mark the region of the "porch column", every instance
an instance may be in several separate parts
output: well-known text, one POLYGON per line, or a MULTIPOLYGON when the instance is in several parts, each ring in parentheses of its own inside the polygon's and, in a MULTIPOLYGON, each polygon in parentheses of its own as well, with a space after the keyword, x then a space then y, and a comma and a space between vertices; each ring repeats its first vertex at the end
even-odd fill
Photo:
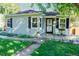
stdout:
POLYGON ((54 19, 53 26, 53 34, 56 34, 56 19, 54 19))
POLYGON ((40 37, 40 17, 38 17, 37 26, 38 37, 40 37))

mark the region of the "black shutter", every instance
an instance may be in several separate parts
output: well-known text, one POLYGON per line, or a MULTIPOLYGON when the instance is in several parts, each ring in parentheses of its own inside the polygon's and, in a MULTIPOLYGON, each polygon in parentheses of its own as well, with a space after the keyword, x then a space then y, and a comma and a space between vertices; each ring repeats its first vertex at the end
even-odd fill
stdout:
POLYGON ((10 20, 10 26, 12 29, 12 17, 10 20))
POLYGON ((56 18, 56 28, 59 28, 59 18, 56 18))
POLYGON ((40 28, 41 26, 41 17, 40 19, 40 28))
POLYGON ((8 19, 7 22, 7 26, 10 27, 9 24, 10 26, 10 21, 9 23, 10 19, 8 19))
POLYGON ((69 18, 66 18, 66 28, 69 28, 69 18))
POLYGON ((31 28, 31 17, 28 17, 28 28, 31 28))

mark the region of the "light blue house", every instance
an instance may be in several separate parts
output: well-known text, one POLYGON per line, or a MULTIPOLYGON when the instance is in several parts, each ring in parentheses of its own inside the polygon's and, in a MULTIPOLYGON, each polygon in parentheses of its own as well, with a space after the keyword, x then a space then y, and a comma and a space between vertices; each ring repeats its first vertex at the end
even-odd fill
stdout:
POLYGON ((7 19, 6 26, 6 32, 20 34, 34 35, 39 32, 41 34, 45 33, 54 34, 58 34, 71 35, 70 30, 69 32, 70 26, 70 16, 66 16, 60 15, 56 12, 50 12, 42 13, 41 11, 29 10, 24 10, 26 11, 22 11, 15 14, 6 15, 7 19))

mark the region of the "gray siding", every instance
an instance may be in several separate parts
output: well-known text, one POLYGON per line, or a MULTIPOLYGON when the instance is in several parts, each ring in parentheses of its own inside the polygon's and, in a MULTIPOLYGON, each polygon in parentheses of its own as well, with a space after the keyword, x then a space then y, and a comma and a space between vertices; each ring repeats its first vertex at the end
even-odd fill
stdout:
MULTIPOLYGON (((13 28, 8 28, 7 26, 7 32, 11 33, 20 34, 35 35, 36 35, 36 34, 38 31, 39 30, 37 26, 37 28, 30 28, 29 30, 28 25, 28 16, 19 16, 21 17, 18 16, 16 17, 12 17, 13 19, 12 23, 13 22, 12 24, 13 28)), ((44 25, 39 29, 41 29, 40 33, 44 32, 45 31, 45 27, 44 26, 45 26, 43 22, 42 25, 44 25)), ((39 22, 39 20, 41 16, 38 17, 38 22, 39 22)), ((44 22, 43 18, 42 21, 44 22)), ((38 24, 39 24, 39 23, 38 23, 38 24)))
POLYGON ((27 32, 28 27, 27 29, 28 25, 27 24, 27 17, 13 17, 13 19, 12 24, 13 28, 7 28, 7 32, 19 34, 26 34, 27 32))
POLYGON ((15 17, 13 21, 13 28, 12 32, 14 33, 21 34, 26 34, 27 32, 28 27, 27 24, 27 17, 15 17))

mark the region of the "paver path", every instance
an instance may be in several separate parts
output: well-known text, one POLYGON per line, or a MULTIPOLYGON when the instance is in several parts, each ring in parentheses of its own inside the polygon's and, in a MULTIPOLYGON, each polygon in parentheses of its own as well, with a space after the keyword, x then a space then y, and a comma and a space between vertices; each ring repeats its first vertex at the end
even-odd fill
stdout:
POLYGON ((0 38, 8 39, 13 40, 13 39, 16 40, 29 41, 35 41, 44 40, 48 39, 46 40, 51 39, 62 40, 62 39, 71 40, 79 40, 79 36, 63 36, 51 35, 50 34, 46 35, 42 34, 44 35, 41 35, 38 39, 37 37, 31 38, 21 38, 15 37, 11 37, 0 35, 0 38))
POLYGON ((15 54, 17 55, 14 56, 27 56, 31 55, 34 50, 40 47, 41 44, 33 44, 27 48, 25 48, 21 51, 15 54))
POLYGON ((32 45, 27 48, 25 48, 21 51, 17 52, 15 56, 27 56, 31 55, 34 50, 40 47, 40 45, 45 41, 41 40, 38 40, 40 41, 35 41, 32 45))

